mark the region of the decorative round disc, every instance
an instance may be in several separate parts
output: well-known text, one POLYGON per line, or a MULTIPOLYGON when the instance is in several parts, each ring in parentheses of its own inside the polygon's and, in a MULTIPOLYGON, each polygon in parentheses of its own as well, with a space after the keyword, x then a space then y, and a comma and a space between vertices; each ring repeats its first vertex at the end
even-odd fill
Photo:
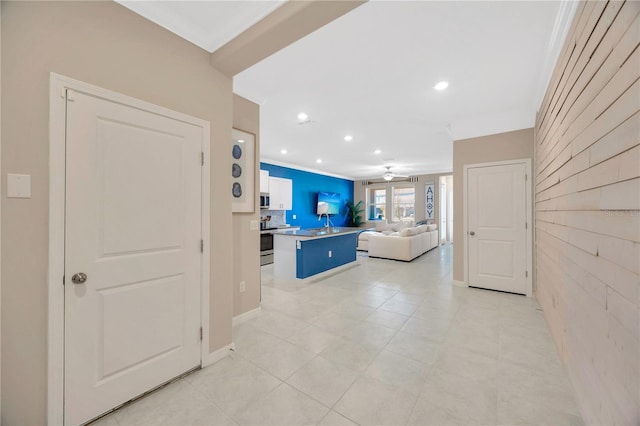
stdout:
POLYGON ((242 173, 242 169, 240 165, 236 163, 233 163, 232 166, 232 175, 235 179, 236 178, 240 177, 242 173))
POLYGON ((241 147, 237 144, 234 144, 233 148, 232 149, 232 154, 234 159, 240 159, 242 155, 242 151, 241 147))
POLYGON ((235 198, 238 198, 242 196, 242 188, 240 184, 241 183, 235 182, 234 181, 232 189, 232 193, 235 198))

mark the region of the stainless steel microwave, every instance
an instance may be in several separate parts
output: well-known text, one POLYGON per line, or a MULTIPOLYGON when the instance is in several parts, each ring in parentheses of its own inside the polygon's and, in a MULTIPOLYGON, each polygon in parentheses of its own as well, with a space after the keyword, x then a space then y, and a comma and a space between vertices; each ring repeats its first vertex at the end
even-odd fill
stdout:
POLYGON ((268 193, 261 193, 260 196, 260 208, 263 209, 268 209, 270 205, 270 197, 268 193))

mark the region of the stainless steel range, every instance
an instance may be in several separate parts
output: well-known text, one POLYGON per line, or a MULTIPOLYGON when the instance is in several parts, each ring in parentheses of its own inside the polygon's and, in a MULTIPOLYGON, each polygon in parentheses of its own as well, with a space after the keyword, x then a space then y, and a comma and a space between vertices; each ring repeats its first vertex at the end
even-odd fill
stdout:
POLYGON ((266 228, 261 230, 260 235, 260 266, 267 265, 273 263, 273 234, 278 228, 275 227, 271 228, 266 228))

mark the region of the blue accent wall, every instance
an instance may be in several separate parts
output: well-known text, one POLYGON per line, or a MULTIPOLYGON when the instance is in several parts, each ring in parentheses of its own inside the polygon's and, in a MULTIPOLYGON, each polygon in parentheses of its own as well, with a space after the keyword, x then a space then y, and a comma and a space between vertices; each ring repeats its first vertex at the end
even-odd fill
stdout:
POLYGON ((320 222, 316 213, 317 197, 318 192, 330 192, 339 193, 341 197, 340 214, 329 216, 334 226, 347 226, 348 221, 345 204, 347 200, 354 201, 354 181, 294 169, 261 162, 260 169, 269 171, 269 176, 292 179, 292 210, 286 212, 286 223, 303 228, 316 228, 322 226, 326 219, 320 222), (297 216, 294 220, 293 214, 297 216))

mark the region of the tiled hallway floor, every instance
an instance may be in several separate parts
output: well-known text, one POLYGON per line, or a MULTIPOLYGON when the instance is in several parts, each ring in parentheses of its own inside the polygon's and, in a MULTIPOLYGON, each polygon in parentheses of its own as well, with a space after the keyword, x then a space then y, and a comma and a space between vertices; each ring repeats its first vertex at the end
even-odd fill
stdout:
POLYGON ((214 365, 194 373, 96 422, 101 424, 250 425, 347 425, 548 424, 553 425, 582 424, 572 389, 537 304, 532 298, 456 286, 452 285, 452 249, 450 245, 435 249, 410 263, 368 258, 360 253, 357 266, 315 283, 299 284, 274 281, 271 266, 263 267, 261 315, 234 328, 235 352, 214 365))

